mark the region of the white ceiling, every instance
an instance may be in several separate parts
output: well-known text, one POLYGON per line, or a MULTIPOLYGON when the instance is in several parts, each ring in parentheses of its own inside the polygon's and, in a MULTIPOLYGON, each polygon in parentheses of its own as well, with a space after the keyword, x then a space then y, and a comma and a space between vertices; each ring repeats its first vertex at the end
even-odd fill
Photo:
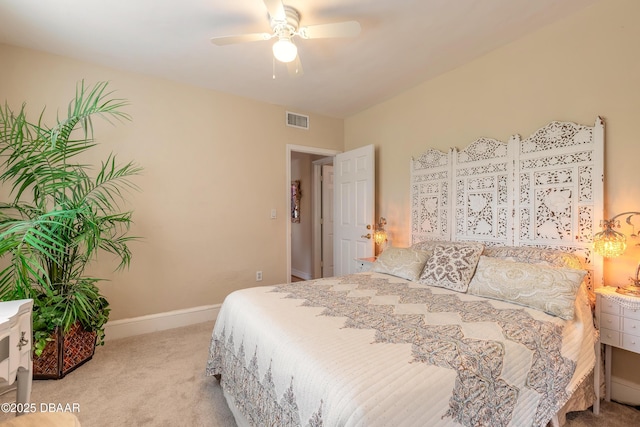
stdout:
POLYGON ((271 42, 267 41, 216 47, 208 39, 217 36, 270 31, 266 8, 261 0, 0 0, 0 42, 44 51, 121 69, 153 75, 284 106, 302 113, 317 113, 340 118, 353 114, 462 64, 552 22, 563 18, 595 2, 595 0, 286 0, 285 4, 295 7, 301 14, 301 26, 353 20, 361 22, 362 30, 358 38, 296 40, 305 75, 291 78, 283 65, 276 63, 274 80, 271 42))

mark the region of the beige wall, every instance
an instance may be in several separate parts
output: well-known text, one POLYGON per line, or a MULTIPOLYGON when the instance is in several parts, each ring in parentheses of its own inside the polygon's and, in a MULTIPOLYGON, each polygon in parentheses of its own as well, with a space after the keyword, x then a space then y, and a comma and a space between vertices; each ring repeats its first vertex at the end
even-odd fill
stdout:
POLYGON ((58 108, 64 115, 68 102, 74 94, 76 82, 83 79, 91 83, 108 80, 118 96, 129 100, 131 104, 126 110, 134 117, 132 121, 114 126, 99 124, 96 131, 97 139, 103 143, 97 160, 101 160, 107 151, 115 151, 122 161, 135 160, 145 168, 144 175, 135 180, 143 191, 130 195, 135 224, 131 233, 144 238, 132 245, 133 257, 130 271, 111 273, 116 265, 108 255, 101 258, 94 272, 109 279, 102 287, 112 306, 112 320, 218 303, 231 291, 252 286, 285 282, 285 221, 289 221, 285 164, 287 143, 339 150, 343 148, 343 121, 311 114, 312 129, 306 131, 285 126, 285 108, 151 77, 101 67, 64 58, 0 44, 0 97, 16 109, 26 100, 35 119, 43 106, 48 106, 48 117, 54 117, 58 108), (263 270, 263 282, 255 283, 255 270, 263 270), (270 219, 271 208, 277 209, 278 219, 270 219))
MULTIPOLYGON (((518 133, 525 137, 552 120, 570 121, 592 125, 597 115, 604 117, 606 127, 605 146, 605 210, 611 215, 631 210, 640 211, 640 136, 639 130, 640 109, 640 0, 604 0, 587 9, 474 61, 349 118, 345 122, 345 150, 373 143, 378 150, 378 214, 387 217, 395 246, 409 245, 409 161, 431 147, 445 150, 450 147, 464 148, 468 143, 481 136, 491 137, 505 141, 513 134, 518 133)), ((605 262, 605 274, 609 284, 625 283, 640 259, 640 248, 632 247, 621 258, 605 262)), ((640 372, 622 374, 640 385, 640 372)))

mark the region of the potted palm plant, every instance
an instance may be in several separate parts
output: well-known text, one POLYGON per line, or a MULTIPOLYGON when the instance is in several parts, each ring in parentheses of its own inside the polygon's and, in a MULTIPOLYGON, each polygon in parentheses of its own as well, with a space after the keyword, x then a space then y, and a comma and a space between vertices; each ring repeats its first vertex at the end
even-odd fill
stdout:
POLYGON ((28 119, 25 105, 14 113, 6 103, 0 110, 0 181, 5 189, 10 191, 8 201, 0 204, 0 300, 32 298, 34 302, 33 318, 34 344, 34 378, 60 378, 92 357, 96 346, 103 343, 104 327, 109 315, 109 305, 97 286, 100 279, 86 274, 86 268, 102 250, 115 255, 119 260, 118 269, 130 266, 131 254, 128 244, 133 238, 128 233, 132 220, 130 211, 120 211, 127 189, 138 189, 129 178, 140 173, 142 169, 132 162, 120 165, 112 153, 99 165, 87 164, 87 152, 98 144, 93 137, 93 118, 128 120, 129 116, 120 110, 128 103, 111 95, 104 81, 87 88, 83 82, 77 84, 75 97, 69 103, 67 118, 57 120, 56 126, 49 127, 43 123, 44 110, 35 122, 28 119))

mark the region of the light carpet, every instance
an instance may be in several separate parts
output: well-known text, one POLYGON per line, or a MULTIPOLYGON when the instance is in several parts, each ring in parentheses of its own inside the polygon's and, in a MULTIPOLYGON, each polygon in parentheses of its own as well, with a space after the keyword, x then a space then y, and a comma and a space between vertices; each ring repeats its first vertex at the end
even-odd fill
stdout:
MULTIPOLYGON (((111 341, 97 349, 93 359, 61 380, 34 381, 31 400, 38 408, 42 404, 78 404, 80 412, 76 413, 83 427, 148 426, 232 427, 236 425, 224 398, 217 380, 204 374, 213 322, 196 325, 111 341)), ((590 410, 568 414, 566 427, 601 426, 605 427, 640 426, 640 411, 630 407, 612 402, 602 402, 600 415, 595 416, 590 410)), ((15 401, 15 391, 0 396, 0 403, 15 401)), ((0 413, 0 422, 12 415, 0 413)))

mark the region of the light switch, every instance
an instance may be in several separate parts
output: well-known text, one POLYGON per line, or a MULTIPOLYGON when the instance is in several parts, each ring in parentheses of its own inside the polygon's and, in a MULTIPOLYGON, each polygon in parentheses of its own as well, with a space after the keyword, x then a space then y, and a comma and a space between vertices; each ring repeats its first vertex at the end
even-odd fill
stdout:
POLYGON ((277 218, 277 214, 276 209, 272 209, 271 212, 271 219, 275 219, 277 218))

